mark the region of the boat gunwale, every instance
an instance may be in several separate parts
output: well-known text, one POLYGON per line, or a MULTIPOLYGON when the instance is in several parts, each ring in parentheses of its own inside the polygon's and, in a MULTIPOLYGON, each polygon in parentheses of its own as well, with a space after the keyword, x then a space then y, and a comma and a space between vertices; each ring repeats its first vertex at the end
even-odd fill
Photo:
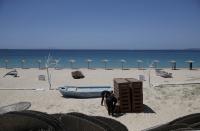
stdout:
POLYGON ((63 86, 65 87, 60 87, 58 88, 61 93, 62 91, 70 93, 71 92, 72 93, 76 93, 74 92, 79 93, 93 93, 102 92, 100 91, 87 91, 89 92, 80 91, 80 89, 84 89, 82 90, 87 89, 92 89, 92 90, 100 88, 101 89, 105 88, 105 90, 110 90, 111 92, 112 88, 111 86, 99 86, 95 87, 91 86, 92 87, 85 87, 87 86, 83 87, 78 87, 72 86, 74 87, 63 86), (71 91, 67 89, 69 88, 75 88, 76 90, 71 91))

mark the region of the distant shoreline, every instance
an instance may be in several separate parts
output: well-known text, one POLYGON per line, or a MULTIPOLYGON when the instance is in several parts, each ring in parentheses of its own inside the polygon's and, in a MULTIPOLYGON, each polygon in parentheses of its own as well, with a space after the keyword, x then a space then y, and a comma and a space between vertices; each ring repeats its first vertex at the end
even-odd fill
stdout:
POLYGON ((122 68, 143 67, 148 68, 150 65, 155 64, 154 66, 159 67, 171 67, 172 65, 170 61, 176 61, 176 68, 183 67, 187 67, 190 65, 186 61, 190 60, 194 61, 193 67, 199 67, 200 63, 199 59, 200 51, 180 50, 99 50, 83 50, 75 49, 77 50, 63 49, 62 50, 56 49, 39 49, 41 50, 35 49, 0 49, 0 67, 22 67, 20 66, 29 67, 38 67, 39 65, 44 68, 46 60, 50 54, 52 61, 57 61, 56 66, 61 68, 70 67, 72 66, 77 68, 88 67, 88 66, 97 68, 99 67, 116 68, 122 68), (88 63, 88 59, 91 60, 88 63), (71 64, 71 59, 73 61, 71 64))

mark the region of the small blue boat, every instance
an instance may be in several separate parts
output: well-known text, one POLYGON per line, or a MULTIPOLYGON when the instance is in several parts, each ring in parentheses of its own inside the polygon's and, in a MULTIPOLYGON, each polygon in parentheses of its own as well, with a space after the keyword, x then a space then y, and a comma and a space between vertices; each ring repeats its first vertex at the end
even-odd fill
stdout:
POLYGON ((65 87, 60 87, 58 88, 60 92, 63 96, 64 97, 80 98, 96 98, 101 97, 101 92, 106 90, 108 91, 112 91, 112 88, 109 86, 87 86, 83 87, 67 86, 63 86, 65 87))

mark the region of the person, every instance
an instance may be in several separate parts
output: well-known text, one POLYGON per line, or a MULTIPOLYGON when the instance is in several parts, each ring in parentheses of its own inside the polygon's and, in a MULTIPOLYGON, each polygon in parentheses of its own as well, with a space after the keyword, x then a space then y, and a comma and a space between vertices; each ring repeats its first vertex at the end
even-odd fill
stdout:
POLYGON ((108 114, 109 116, 112 112, 112 117, 114 115, 115 107, 116 107, 117 99, 114 95, 113 92, 111 95, 106 98, 106 102, 108 110, 108 114))
POLYGON ((107 98, 110 94, 111 95, 112 92, 113 94, 113 91, 109 91, 105 90, 101 92, 101 98, 102 96, 101 103, 102 107, 103 106, 103 102, 105 97, 107 98))

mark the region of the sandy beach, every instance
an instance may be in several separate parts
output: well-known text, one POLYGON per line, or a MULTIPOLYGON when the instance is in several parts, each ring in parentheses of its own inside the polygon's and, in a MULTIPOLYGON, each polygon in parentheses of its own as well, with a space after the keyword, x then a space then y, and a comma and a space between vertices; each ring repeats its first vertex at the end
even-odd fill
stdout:
POLYGON ((58 113, 79 112, 84 113, 89 115, 109 117, 121 122, 131 131, 138 131, 144 129, 170 121, 178 117, 199 112, 200 110, 200 83, 200 69, 190 70, 183 68, 178 70, 164 69, 164 70, 173 74, 173 78, 163 78, 159 76, 156 76, 155 70, 151 69, 143 70, 133 69, 127 70, 115 69, 111 70, 97 69, 93 70, 87 69, 79 69, 85 75, 85 79, 73 79, 71 75, 72 69, 64 69, 60 70, 50 69, 52 88, 54 90, 49 90, 49 86, 48 81, 42 81, 38 80, 38 75, 45 75, 47 79, 47 74, 46 70, 40 70, 36 68, 26 69, 17 69, 19 76, 15 78, 11 76, 2 77, 8 72, 13 69, 8 69, 0 68, 0 106, 12 104, 16 102, 25 101, 31 102, 31 110, 35 110, 50 113, 58 113), (83 99, 63 98, 59 91, 55 89, 61 86, 69 85, 78 86, 98 86, 113 86, 113 78, 139 78, 139 75, 144 75, 146 80, 143 83, 143 89, 145 109, 144 113, 127 113, 119 117, 112 117, 107 114, 105 107, 100 105, 100 98, 92 99, 83 99), (150 85, 149 82, 149 75, 150 77, 150 85))

